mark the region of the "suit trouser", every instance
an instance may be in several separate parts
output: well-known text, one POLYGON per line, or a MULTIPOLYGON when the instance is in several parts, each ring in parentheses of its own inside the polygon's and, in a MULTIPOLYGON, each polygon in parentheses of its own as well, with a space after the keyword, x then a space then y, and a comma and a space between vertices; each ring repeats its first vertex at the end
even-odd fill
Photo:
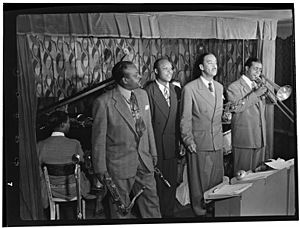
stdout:
POLYGON ((203 199, 204 192, 215 186, 223 181, 224 170, 223 163, 223 150, 216 150, 218 151, 213 151, 192 153, 188 152, 187 154, 187 158, 188 178, 189 182, 190 196, 192 208, 195 214, 199 216, 205 214, 204 207, 204 197, 203 199))
POLYGON ((262 161, 264 161, 265 153, 265 147, 259 148, 239 148, 233 147, 234 170, 234 174, 235 173, 239 170, 243 170, 247 171, 249 170, 253 170, 258 166, 259 166, 262 161))
POLYGON ((176 200, 177 177, 177 160, 176 158, 170 159, 165 160, 158 158, 158 161, 157 166, 160 170, 165 178, 170 183, 171 187, 172 188, 168 188, 160 179, 156 174, 155 176, 157 187, 157 192, 159 197, 160 205, 160 209, 162 217, 173 217, 175 204, 176 200))
MULTIPOLYGON (((146 168, 144 164, 140 163, 137 170, 136 176, 131 178, 125 179, 117 179, 113 178, 114 183, 115 183, 120 194, 122 200, 126 207, 130 204, 130 197, 129 197, 131 190, 135 196, 144 185, 146 187, 144 191, 138 198, 136 201, 142 218, 161 218, 160 210, 159 205, 159 200, 156 189, 156 184, 153 172, 149 172, 147 168, 146 168)), ((111 218, 132 218, 131 212, 124 216, 117 212, 117 208, 115 204, 113 204, 111 198, 110 200, 111 218)))

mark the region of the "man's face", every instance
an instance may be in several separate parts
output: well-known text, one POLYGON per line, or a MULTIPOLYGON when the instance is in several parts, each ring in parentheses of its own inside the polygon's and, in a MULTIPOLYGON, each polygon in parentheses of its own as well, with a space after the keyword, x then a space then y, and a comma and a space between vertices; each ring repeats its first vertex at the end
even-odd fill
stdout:
POLYGON ((214 77, 217 73, 217 61, 216 57, 212 54, 211 54, 204 56, 203 64, 200 64, 199 66, 202 71, 202 75, 206 77, 214 77))
POLYGON ((252 63, 251 67, 247 67, 246 65, 245 70, 246 68, 245 74, 249 79, 253 81, 254 79, 255 81, 255 78, 259 77, 262 71, 262 64, 258 62, 252 62, 252 63))
POLYGON ((139 74, 137 69, 135 65, 129 65, 125 71, 125 75, 123 79, 123 84, 126 89, 131 90, 141 87, 140 80, 141 80, 141 76, 139 74))
POLYGON ((159 80, 166 83, 166 82, 170 82, 171 78, 172 80, 173 72, 173 68, 171 63, 167 60, 160 60, 157 69, 155 69, 155 74, 157 75, 158 79, 159 80))

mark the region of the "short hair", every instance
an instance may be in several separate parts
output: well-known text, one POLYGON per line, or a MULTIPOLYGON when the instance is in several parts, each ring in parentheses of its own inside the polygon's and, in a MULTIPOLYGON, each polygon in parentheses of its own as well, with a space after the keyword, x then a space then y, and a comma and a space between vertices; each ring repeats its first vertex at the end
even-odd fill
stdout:
POLYGON ((163 58, 159 58, 154 62, 153 69, 157 69, 159 65, 159 62, 163 60, 166 60, 170 62, 171 63, 167 57, 161 57, 163 58))
POLYGON ((54 111, 54 112, 50 114, 49 118, 48 122, 49 120, 49 128, 50 126, 51 130, 55 130, 56 128, 61 127, 59 126, 63 123, 66 123, 69 117, 67 113, 63 111, 54 111))
POLYGON ((253 62, 263 63, 261 61, 261 60, 255 57, 249 57, 245 63, 244 66, 245 68, 246 66, 250 68, 251 67, 253 62))
POLYGON ((202 71, 199 67, 200 63, 201 64, 203 65, 204 59, 207 55, 212 55, 216 56, 212 53, 210 52, 206 52, 197 57, 195 63, 193 67, 193 71, 192 72, 193 78, 198 78, 199 76, 202 72, 202 71))
POLYGON ((198 67, 201 63, 203 66, 204 58, 208 55, 213 55, 215 54, 208 52, 206 52, 202 54, 199 56, 198 63, 198 67))
POLYGON ((115 65, 112 70, 112 78, 119 84, 121 80, 126 74, 125 75, 125 70, 130 66, 134 65, 134 63, 130 61, 121 61, 116 64, 115 65))

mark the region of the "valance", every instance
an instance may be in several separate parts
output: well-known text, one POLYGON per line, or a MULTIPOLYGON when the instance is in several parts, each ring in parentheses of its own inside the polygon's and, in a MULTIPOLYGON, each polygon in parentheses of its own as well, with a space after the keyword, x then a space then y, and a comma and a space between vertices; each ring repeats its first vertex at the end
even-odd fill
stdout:
POLYGON ((36 33, 47 35, 58 35, 65 36, 67 35, 78 36, 114 37, 127 38, 160 38, 159 28, 158 24, 157 17, 152 15, 138 14, 112 13, 92 13, 86 14, 51 14, 29 15, 20 15, 17 19, 17 34, 36 33))
POLYGON ((277 20, 265 19, 241 18, 227 18, 204 16, 196 16, 174 15, 169 14, 163 15, 153 14, 131 13, 76 13, 72 14, 49 14, 27 15, 19 15, 17 19, 17 34, 36 33, 45 35, 78 36, 112 37, 127 38, 143 38, 147 39, 160 38, 177 38, 200 39, 248 39, 275 40, 277 32, 277 20))

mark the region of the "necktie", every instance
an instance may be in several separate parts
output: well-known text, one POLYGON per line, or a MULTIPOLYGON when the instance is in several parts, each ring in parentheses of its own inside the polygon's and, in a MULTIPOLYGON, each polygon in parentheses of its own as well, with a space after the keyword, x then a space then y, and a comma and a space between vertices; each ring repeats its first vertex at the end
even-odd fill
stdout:
POLYGON ((215 92, 214 91, 212 85, 212 83, 210 81, 208 84, 208 88, 211 93, 215 92))
POLYGON ((140 111, 139 109, 137 100, 135 95, 134 92, 131 92, 130 101, 130 106, 133 117, 135 121, 135 124, 136 130, 140 138, 143 134, 143 131, 145 131, 146 127, 144 122, 141 116, 140 115, 140 111))
POLYGON ((164 96, 168 105, 169 107, 170 105, 169 91, 169 90, 165 85, 164 90, 164 96))

